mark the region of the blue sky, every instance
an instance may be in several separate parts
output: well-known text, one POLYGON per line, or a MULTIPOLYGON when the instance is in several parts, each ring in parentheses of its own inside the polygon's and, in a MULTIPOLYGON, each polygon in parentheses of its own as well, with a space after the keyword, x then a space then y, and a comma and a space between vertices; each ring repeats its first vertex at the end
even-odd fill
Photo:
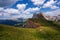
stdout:
POLYGON ((60 0, 1 0, 0 3, 0 19, 11 19, 22 18, 20 17, 25 18, 31 18, 35 12, 36 13, 43 12, 45 14, 52 15, 56 15, 60 14, 59 10, 60 12, 60 0))

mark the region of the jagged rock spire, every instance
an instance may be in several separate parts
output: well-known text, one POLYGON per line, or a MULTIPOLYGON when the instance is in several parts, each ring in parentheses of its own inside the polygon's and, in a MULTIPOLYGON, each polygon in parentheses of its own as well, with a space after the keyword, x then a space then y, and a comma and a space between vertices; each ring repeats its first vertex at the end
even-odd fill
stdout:
POLYGON ((35 13, 33 16, 33 18, 38 18, 46 20, 48 20, 47 16, 42 12, 41 12, 37 14, 35 13))

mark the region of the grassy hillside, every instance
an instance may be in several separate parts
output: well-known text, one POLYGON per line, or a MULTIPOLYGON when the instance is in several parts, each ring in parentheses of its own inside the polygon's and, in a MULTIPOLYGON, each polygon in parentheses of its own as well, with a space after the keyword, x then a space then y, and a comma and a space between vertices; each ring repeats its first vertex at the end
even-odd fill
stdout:
POLYGON ((0 40, 60 40, 60 31, 56 30, 55 28, 51 27, 40 26, 39 28, 21 28, 15 27, 4 25, 0 25, 0 40))
POLYGON ((31 20, 33 22, 38 23, 42 26, 47 27, 52 27, 60 31, 60 22, 52 21, 48 21, 44 19, 40 18, 35 18, 31 19, 28 20, 31 20))

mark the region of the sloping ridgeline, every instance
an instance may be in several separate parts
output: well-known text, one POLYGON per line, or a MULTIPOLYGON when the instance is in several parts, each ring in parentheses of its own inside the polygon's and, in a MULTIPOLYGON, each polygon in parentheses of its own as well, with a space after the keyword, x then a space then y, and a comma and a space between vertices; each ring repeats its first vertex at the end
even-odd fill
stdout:
MULTIPOLYGON (((45 26, 50 27, 48 26, 52 27, 55 27, 56 29, 60 29, 60 23, 59 25, 60 22, 53 21, 49 21, 46 17, 46 15, 41 12, 39 14, 35 14, 34 13, 33 18, 28 19, 27 24, 25 25, 30 24, 37 23, 38 24, 41 26, 45 26), (31 23, 29 23, 30 20, 31 23), (32 23, 32 22, 33 22, 34 23, 32 23)), ((37 27, 36 24, 35 26, 37 27)), ((28 27, 29 27, 29 26, 28 25, 28 27)))

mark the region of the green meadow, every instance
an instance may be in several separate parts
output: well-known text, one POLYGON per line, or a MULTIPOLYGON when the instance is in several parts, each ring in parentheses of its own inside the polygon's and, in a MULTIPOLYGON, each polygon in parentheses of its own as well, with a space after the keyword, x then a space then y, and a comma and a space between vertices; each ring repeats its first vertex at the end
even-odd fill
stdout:
POLYGON ((37 19, 33 20, 35 19, 30 19, 31 21, 40 23, 42 25, 40 27, 34 28, 23 28, 17 27, 6 25, 1 24, 0 27, 0 40, 60 40, 60 31, 59 24, 58 26, 56 22, 46 21, 42 20, 44 21, 40 20, 40 21, 41 22, 35 21, 39 19, 37 19))

